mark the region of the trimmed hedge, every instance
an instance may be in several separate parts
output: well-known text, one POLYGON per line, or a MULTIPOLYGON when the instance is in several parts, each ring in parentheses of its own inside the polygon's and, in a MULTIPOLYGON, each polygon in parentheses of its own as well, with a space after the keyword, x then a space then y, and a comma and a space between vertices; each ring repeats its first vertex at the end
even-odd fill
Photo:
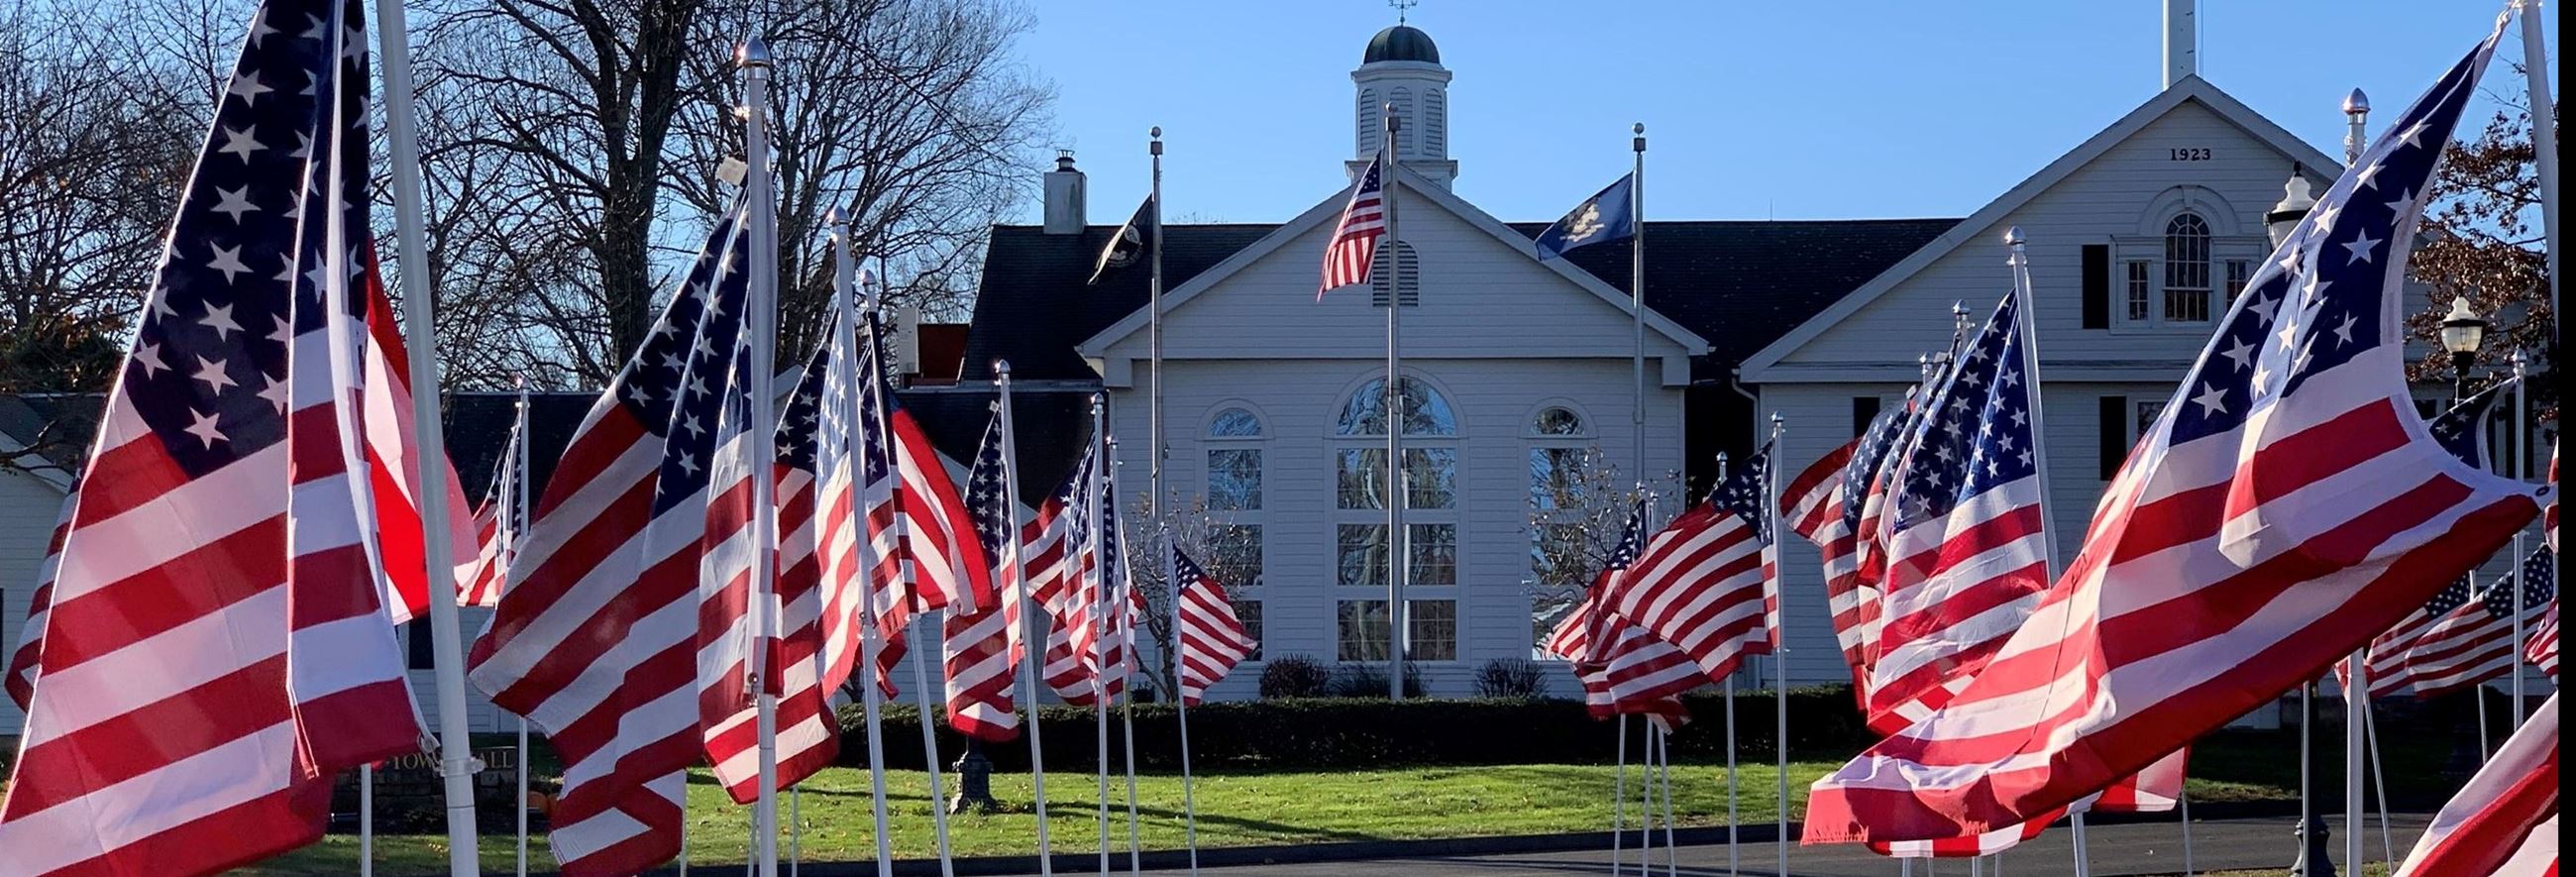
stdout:
MULTIPOLYGON (((1387 700, 1382 698, 1301 698, 1207 703, 1189 710, 1193 766, 1200 769, 1305 770, 1414 766, 1608 762, 1615 757, 1618 741, 1606 722, 1592 719, 1579 701, 1556 699, 1387 700)), ((1792 751, 1843 758, 1874 741, 1862 726, 1847 685, 1790 689, 1792 751)), ((1051 706, 1040 709, 1041 735, 1049 764, 1090 766, 1097 751, 1097 720, 1089 707, 1051 706)), ((1135 749, 1141 770, 1178 770, 1178 714, 1173 704, 1139 704, 1134 707, 1135 749)), ((1677 757, 1720 761, 1724 756, 1723 698, 1715 694, 1693 694, 1683 699, 1696 718, 1671 738, 1677 757)), ((1758 761, 1771 751, 1776 701, 1768 692, 1747 692, 1737 698, 1738 757, 1758 761)), ((883 709, 883 748, 891 767, 915 769, 922 767, 917 709, 889 703, 883 709)), ((854 705, 840 712, 845 739, 840 762, 864 766, 863 719, 854 705)), ((1025 740, 983 747, 998 771, 1019 772, 1029 767, 1025 740)), ((954 763, 965 746, 963 738, 943 723, 938 727, 942 762, 954 763)), ((1110 714, 1112 759, 1120 758, 1121 715, 1110 714)), ((1642 740, 1646 722, 1630 722, 1631 734, 1642 740)))

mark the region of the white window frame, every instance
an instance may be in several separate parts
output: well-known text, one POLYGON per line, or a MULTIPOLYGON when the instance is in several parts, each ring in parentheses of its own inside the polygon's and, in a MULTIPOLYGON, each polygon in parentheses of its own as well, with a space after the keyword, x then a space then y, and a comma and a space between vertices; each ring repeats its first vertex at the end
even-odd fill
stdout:
MULTIPOLYGON (((1446 509, 1406 508, 1406 527, 1447 526, 1452 539, 1452 576, 1448 584, 1427 584, 1409 578, 1406 592, 1408 604, 1429 600, 1449 601, 1457 606, 1456 658, 1442 663, 1465 660, 1467 613, 1463 584, 1468 578, 1466 516, 1461 512, 1467 500, 1465 469, 1466 418, 1457 406, 1456 395, 1421 373, 1406 372, 1402 378, 1421 387, 1448 406, 1452 428, 1448 435, 1406 433, 1404 447, 1407 454, 1429 450, 1447 450, 1453 460, 1451 501, 1446 509)), ((1340 459, 1345 450, 1385 450, 1386 435, 1342 435, 1338 429, 1342 413, 1357 394, 1369 390, 1385 376, 1382 371, 1361 377, 1336 396, 1325 418, 1327 515, 1323 536, 1328 547, 1327 579, 1334 605, 1334 649, 1339 656, 1339 605, 1352 601, 1386 600, 1385 584, 1345 584, 1340 577, 1341 528, 1345 525, 1385 527, 1386 510, 1343 508, 1339 500, 1340 459)), ((1389 461, 1390 491, 1401 489, 1401 461, 1389 461)), ((1403 428, 1402 411, 1389 411, 1388 429, 1403 428)), ((1410 563, 1410 556, 1397 560, 1390 549, 1390 562, 1410 563)), ((1420 544, 1419 539, 1408 541, 1408 549, 1420 544)))

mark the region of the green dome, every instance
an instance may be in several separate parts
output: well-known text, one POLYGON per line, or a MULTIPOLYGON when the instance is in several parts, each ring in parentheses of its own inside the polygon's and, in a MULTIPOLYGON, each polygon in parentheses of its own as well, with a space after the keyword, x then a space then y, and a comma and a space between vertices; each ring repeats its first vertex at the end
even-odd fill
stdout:
POLYGON ((1438 64, 1440 60, 1437 46, 1424 31, 1407 25, 1395 25, 1378 32, 1368 43, 1363 60, 1364 64, 1386 61, 1402 61, 1438 64))

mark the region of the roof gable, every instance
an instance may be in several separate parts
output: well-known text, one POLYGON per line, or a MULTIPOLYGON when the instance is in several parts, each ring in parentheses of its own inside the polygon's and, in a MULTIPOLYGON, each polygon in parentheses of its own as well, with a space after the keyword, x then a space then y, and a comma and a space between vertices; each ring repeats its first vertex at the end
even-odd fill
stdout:
MULTIPOLYGON (((1414 173, 1398 166, 1398 221, 1425 204, 1432 204, 1544 270, 1588 293, 1624 315, 1633 305, 1627 292, 1564 260, 1540 260, 1531 237, 1414 173)), ((1173 281, 1167 266, 1167 289, 1161 306, 1167 315, 1293 242, 1337 220, 1348 199, 1347 189, 1335 193, 1217 264, 1183 281, 1173 281)), ((1151 318, 1140 303, 1139 308, 1076 345, 1081 356, 1095 357, 1146 328, 1151 318)), ((1693 356, 1707 353, 1710 342, 1660 313, 1650 303, 1643 318, 1647 327, 1693 356)))
POLYGON ((1759 381, 1763 371, 1774 367, 2000 221, 2019 210, 2188 102, 2195 105, 2304 167, 2338 169, 2342 163, 2301 140, 2205 80, 2192 75, 2155 96, 1856 289, 1746 359, 1742 369, 1748 378, 1759 381))

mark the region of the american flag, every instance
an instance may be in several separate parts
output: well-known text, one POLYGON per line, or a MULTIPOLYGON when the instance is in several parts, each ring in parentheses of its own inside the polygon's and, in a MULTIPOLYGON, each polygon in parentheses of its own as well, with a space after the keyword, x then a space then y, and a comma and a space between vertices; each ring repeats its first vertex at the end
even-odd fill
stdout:
POLYGON ((2026 619, 2048 583, 2045 513, 2026 324, 2020 317, 2022 293, 2008 294, 1922 406, 1906 459, 1896 462, 1891 479, 1898 491, 1890 524, 1881 614, 1866 715, 1872 729, 1893 734, 1948 701, 2026 619))
POLYGON ((2541 612, 2539 620, 2532 626, 2523 648, 2523 658, 2555 681, 2558 667, 2558 601, 2553 596, 2541 612))
POLYGON ((1107 475, 1095 477, 1067 518, 1072 528, 1064 544, 1073 552, 1066 566, 1061 595, 1051 610, 1044 674, 1050 686, 1073 705, 1109 704, 1124 694, 1135 666, 1134 628, 1139 612, 1123 532, 1107 475))
POLYGON ((1171 548, 1178 606, 1179 678, 1183 705, 1197 705, 1208 688, 1219 682, 1259 647, 1236 614, 1222 584, 1214 579, 1176 545, 1171 548))
POLYGON ((53 587, 60 563, 63 546, 76 508, 79 491, 76 483, 66 496, 48 543, 47 554, 40 563, 28 613, 13 652, 4 671, 0 671, 0 685, 23 712, 30 705, 35 683, 40 671, 39 660, 53 587))
MULTIPOLYGON (((894 551, 880 553, 881 558, 901 558, 903 577, 899 580, 878 578, 879 591, 899 599, 881 599, 879 605, 891 613, 880 620, 887 630, 899 632, 912 613, 947 608, 976 609, 992 602, 993 582, 987 557, 975 548, 974 521, 942 459, 922 428, 893 392, 886 372, 882 326, 874 309, 862 313, 857 401, 866 446, 859 450, 873 538, 883 545, 892 530, 894 551)), ((902 656, 900 651, 890 649, 891 657, 881 656, 881 674, 902 656)))
POLYGON ((2375 643, 2369 664, 2373 675, 2369 680, 2373 697, 2409 691, 2427 699, 2498 678, 2513 670, 2525 644, 2512 639, 2515 623, 2515 589, 2521 589, 2523 601, 2522 623, 2535 626, 2555 596, 2554 552, 2544 546, 2525 558, 2517 574, 2501 578, 2470 599, 2465 579, 2448 586, 2426 605, 2411 637, 2389 644, 2384 654, 2375 643))
POLYGON ((1619 539, 1614 543, 1583 599, 1569 617, 1581 620, 1577 631, 1558 653, 1580 664, 1599 664, 1607 661, 1608 649, 1616 645, 1619 620, 1601 597, 1644 551, 1648 535, 1648 507, 1644 498, 1633 501, 1619 539))
POLYGON ((977 540, 988 565, 996 572, 996 600, 973 610, 949 609, 943 622, 943 656, 949 723, 960 732, 988 742, 1008 742, 1018 735, 1018 717, 1014 709, 1014 676, 1023 594, 1019 581, 1010 581, 1004 555, 1006 540, 1015 539, 1017 500, 1006 495, 1008 461, 1003 433, 1004 421, 997 411, 978 447, 967 477, 965 501, 977 540))
POLYGON ((258 7, 176 216, 117 386, 111 391, 60 554, 10 790, 0 812, 0 874, 205 874, 249 863, 320 838, 331 779, 340 770, 417 750, 420 734, 383 595, 383 558, 365 535, 377 527, 362 439, 368 222, 367 51, 358 4, 272 0, 258 7))
POLYGON ((377 523, 369 537, 380 555, 387 588, 386 606, 393 622, 399 625, 425 616, 432 591, 428 570, 441 571, 440 592, 463 589, 463 575, 476 561, 464 552, 480 543, 477 524, 451 460, 436 461, 443 470, 451 557, 432 564, 427 559, 418 505, 418 462, 408 355, 398 329, 400 322, 384 290, 371 243, 362 241, 358 250, 364 274, 355 282, 363 286, 366 340, 359 353, 361 442, 377 523))
POLYGON ((1567 615, 1547 640, 1550 653, 1575 662, 1573 669, 1584 692, 1587 712, 1597 720, 1625 714, 1649 715, 1669 730, 1690 718, 1678 697, 1708 681, 1688 655, 1634 625, 1603 613, 1596 615, 1588 604, 1567 615), (1614 640, 1598 654, 1599 663, 1588 663, 1590 627, 1607 616, 1604 628, 1613 631, 1614 640))
POLYGON ((1856 438, 1818 459, 1784 486, 1779 508, 1788 528, 1818 548, 1833 627, 1846 663, 1853 673, 1856 697, 1866 704, 1866 661, 1864 655, 1878 607, 1874 589, 1859 583, 1854 533, 1844 514, 1847 496, 1843 474, 1862 447, 1863 438, 1856 438))
POLYGON ((696 685, 699 545, 706 530, 707 485, 719 410, 745 311, 747 244, 736 209, 725 214, 645 341, 597 400, 567 447, 535 509, 495 617, 469 658, 472 680, 500 706, 544 730, 565 764, 562 789, 552 816, 553 850, 567 875, 627 875, 665 862, 677 853, 686 768, 703 756, 696 685))
POLYGON ((2027 622, 1950 704, 1815 784, 1804 836, 1810 842, 1934 839, 2021 823, 2099 790, 2324 670, 2497 548, 2538 511, 2537 490, 2460 464, 2421 430, 2405 380, 2401 288, 2408 247, 2438 160, 2495 44, 2490 35, 2376 142, 2254 275, 2170 403, 2108 488, 2081 550, 2027 622))
MULTIPOLYGON (((1605 571, 1604 587, 1596 587, 1600 614, 1626 620, 1687 655, 1708 678, 1721 679, 1738 670, 1746 655, 1773 653, 1778 592, 1775 530, 1769 508, 1770 448, 1764 448, 1740 464, 1705 501, 1689 508, 1644 543, 1635 563, 1613 575, 1605 571)), ((1593 627, 1595 652, 1610 644, 1602 625, 1593 627)))
POLYGON ((2395 872, 2396 877, 2441 877, 2445 875, 2489 875, 2493 877, 2539 877, 2558 874, 2559 768, 2558 699, 2554 693, 2435 816, 2423 836, 2395 872))
POLYGON ((1913 444, 1921 436, 1926 397, 1943 381, 1958 360, 1946 355, 1936 360, 1926 358, 1929 365, 1920 384, 1910 388, 1900 409, 1873 420, 1873 432, 1884 422, 1887 432, 1875 440, 1864 434, 1864 448, 1877 447, 1867 466, 1854 470, 1860 481, 1848 488, 1858 504, 1848 507, 1847 515, 1855 534, 1855 560, 1858 579, 1875 593, 1874 601, 1882 599, 1893 526, 1887 519, 1894 510, 1894 500, 1902 489, 1897 470, 1911 454, 1913 444))
POLYGON ((503 447, 502 454, 490 487, 474 514, 476 554, 471 561, 460 567, 458 605, 488 608, 497 606, 513 554, 510 543, 513 534, 525 527, 519 517, 518 498, 522 489, 521 463, 526 439, 521 425, 515 423, 503 447))
POLYGON ((2498 382, 2456 403, 2426 425, 2437 443, 2470 466, 2485 469, 2493 466, 2493 441, 2487 425, 2496 408, 2511 392, 2518 379, 2510 378, 2498 382))
POLYGON ((1318 291, 1318 301, 1327 292, 1341 287, 1369 283, 1375 252, 1387 229, 1382 190, 1382 167, 1384 159, 1382 155, 1373 160, 1361 173, 1354 185, 1351 197, 1334 229, 1324 252, 1321 284, 1318 291))

